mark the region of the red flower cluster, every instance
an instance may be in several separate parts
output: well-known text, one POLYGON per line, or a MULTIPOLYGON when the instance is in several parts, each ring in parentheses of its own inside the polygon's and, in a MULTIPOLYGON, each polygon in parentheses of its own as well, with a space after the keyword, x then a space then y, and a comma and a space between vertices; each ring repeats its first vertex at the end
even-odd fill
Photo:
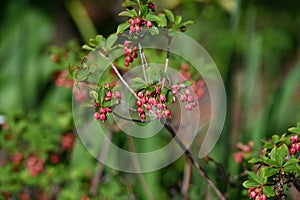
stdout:
POLYGON ((37 156, 33 155, 32 155, 28 157, 26 161, 26 167, 29 171, 31 176, 33 176, 33 177, 37 175, 41 172, 42 172, 42 171, 44 167, 44 160, 41 158, 37 156))
POLYGON ((123 46, 124 44, 124 46, 123 50, 124 48, 125 60, 125 66, 128 67, 130 62, 131 64, 134 60, 134 59, 138 57, 137 50, 138 52, 138 48, 137 47, 132 45, 130 41, 126 40, 125 39, 123 46))
POLYGON ((185 107, 186 111, 190 111, 195 107, 197 106, 197 101, 189 88, 185 83, 181 83, 179 84, 174 84, 172 87, 172 91, 174 95, 174 96, 178 96, 179 94, 179 98, 180 102, 185 104, 185 107))
MULTIPOLYGON (((112 107, 102 107, 104 106, 99 104, 101 103, 95 101, 93 107, 95 108, 94 119, 99 120, 101 120, 103 122, 107 120, 107 114, 111 113, 112 111, 112 107)), ((120 103, 121 98, 121 94, 118 91, 114 92, 111 91, 110 85, 111 84, 107 83, 103 86, 108 90, 105 95, 104 100, 104 102, 106 102, 112 99, 112 98, 117 99, 120 103)))
POLYGON ((23 156, 20 152, 18 152, 14 154, 11 159, 13 164, 17 165, 20 164, 21 160, 22 162, 23 156))
POLYGON ((299 140, 298 135, 295 135, 290 137, 290 141, 292 142, 290 149, 290 154, 294 155, 295 154, 300 151, 300 144, 299 140))
POLYGON ((63 150, 68 151, 72 149, 75 138, 74 134, 72 133, 66 133, 68 134, 64 134, 61 139, 61 145, 63 149, 63 150))
POLYGON ((259 187, 255 188, 249 188, 248 192, 249 198, 257 200, 266 200, 267 198, 265 194, 264 196, 262 189, 259 187))
POLYGON ((76 101, 80 102, 84 102, 87 98, 87 94, 85 86, 86 85, 82 82, 78 82, 78 85, 75 87, 73 87, 73 93, 76 101), (81 89, 76 88, 78 87, 81 89))
POLYGON ((58 164, 60 160, 59 155, 55 153, 50 153, 50 162, 53 164, 58 164))
POLYGON ((65 86, 67 88, 71 88, 73 86, 74 82, 72 78, 68 76, 70 75, 69 74, 68 70, 61 70, 63 71, 57 72, 54 76, 55 81, 54 79, 55 84, 57 87, 61 87, 65 86))
POLYGON ((192 83, 192 88, 195 92, 197 99, 198 100, 199 100, 204 96, 205 92, 205 82, 201 79, 197 81, 192 80, 191 77, 191 72, 188 70, 190 69, 189 65, 185 64, 182 64, 181 67, 180 74, 185 78, 180 81, 184 81, 184 79, 191 81, 192 83))
POLYGON ((134 19, 129 19, 130 27, 130 32, 131 34, 135 33, 139 33, 141 30, 142 26, 148 26, 146 27, 151 28, 153 25, 151 21, 148 21, 144 19, 136 18, 134 19))
MULTIPOLYGON (((167 99, 165 95, 161 93, 161 86, 157 86, 156 85, 155 90, 156 91, 150 92, 148 90, 140 91, 138 94, 138 98, 140 98, 136 101, 137 111, 142 121, 146 119, 146 111, 153 111, 158 119, 167 118, 171 116, 171 112, 167 107, 166 103, 167 99)), ((175 97, 174 100, 175 102, 175 97)))
POLYGON ((245 145, 239 142, 236 146, 239 151, 235 153, 234 154, 234 158, 235 162, 239 164, 240 163, 242 162, 244 158, 250 155, 252 151, 252 149, 254 145, 253 141, 249 141, 247 145, 245 145))

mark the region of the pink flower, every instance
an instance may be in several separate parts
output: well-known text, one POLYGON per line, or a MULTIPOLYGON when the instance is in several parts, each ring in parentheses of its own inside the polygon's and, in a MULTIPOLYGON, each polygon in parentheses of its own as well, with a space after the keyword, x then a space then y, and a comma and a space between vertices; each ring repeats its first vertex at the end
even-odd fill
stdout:
POLYGON ((240 164, 242 162, 243 158, 243 152, 239 151, 239 152, 234 153, 234 159, 236 163, 240 164))

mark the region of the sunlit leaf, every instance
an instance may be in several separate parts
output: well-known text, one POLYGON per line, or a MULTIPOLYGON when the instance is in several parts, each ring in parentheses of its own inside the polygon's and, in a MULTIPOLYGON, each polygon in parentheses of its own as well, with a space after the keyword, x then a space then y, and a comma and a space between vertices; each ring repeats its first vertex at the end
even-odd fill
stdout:
POLYGON ((269 186, 264 186, 263 189, 263 193, 268 197, 276 196, 275 195, 275 193, 273 189, 269 186))
POLYGON ((182 17, 180 16, 176 16, 175 23, 177 25, 179 25, 181 23, 182 19, 182 17))
POLYGON ((135 15, 128 11, 123 11, 117 15, 120 15, 118 16, 129 17, 133 18, 134 16, 135 15))
POLYGON ((158 26, 158 27, 165 28, 167 25, 167 19, 165 14, 160 13, 159 15, 158 13, 158 17, 161 19, 158 21, 156 21, 158 26))
POLYGON ((273 176, 274 175, 280 171, 280 168, 272 167, 267 167, 265 168, 265 172, 264 176, 268 178, 269 177, 273 176))
POLYGON ((117 29, 117 34, 121 33, 127 30, 130 26, 131 25, 127 22, 120 24, 117 29))
POLYGON ((149 9, 147 4, 144 5, 143 4, 140 8, 142 18, 143 17, 147 16, 148 12, 149 14, 149 9))
POLYGON ((168 19, 173 23, 175 22, 175 18, 173 12, 171 10, 165 9, 164 10, 164 11, 168 19))
POLYGON ((125 7, 133 7, 137 6, 137 3, 133 1, 126 1, 122 3, 122 6, 125 7))
POLYGON ((95 101, 99 100, 98 99, 98 93, 95 91, 90 91, 89 94, 91 98, 95 101))
POLYGON ((250 180, 245 180, 247 181, 243 182, 243 186, 246 188, 250 188, 259 186, 260 184, 254 181, 250 180))
POLYGON ((107 38, 106 43, 106 47, 107 49, 111 49, 113 45, 114 45, 118 38, 119 37, 115 34, 112 34, 107 38))
POLYGON ((258 175, 251 171, 248 171, 248 176, 250 181, 251 180, 257 183, 258 184, 259 184, 263 181, 262 180, 259 176, 258 178, 258 175))
POLYGON ((91 47, 90 46, 86 44, 81 47, 86 50, 93 51, 95 49, 91 47))

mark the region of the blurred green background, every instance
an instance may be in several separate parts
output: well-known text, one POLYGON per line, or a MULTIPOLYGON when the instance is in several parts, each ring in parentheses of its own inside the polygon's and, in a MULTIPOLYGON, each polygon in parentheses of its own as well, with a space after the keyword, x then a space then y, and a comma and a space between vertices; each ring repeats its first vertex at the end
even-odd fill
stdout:
MULTIPOLYGON (((205 48, 217 65, 222 75, 226 89, 228 107, 226 121, 223 132, 216 146, 210 156, 222 164, 226 172, 237 174, 241 171, 241 167, 234 163, 232 155, 236 149, 235 144, 240 141, 245 143, 252 139, 259 150, 261 138, 269 137, 275 133, 282 133, 289 127, 295 125, 300 118, 300 2, 295 0, 280 1, 256 0, 155 0, 158 12, 165 8, 172 9, 177 14, 181 14, 184 19, 196 21, 195 25, 189 26, 186 34, 198 41, 205 48)), ((50 58, 49 46, 65 46, 69 40, 76 39, 81 45, 99 33, 106 36, 115 31, 118 24, 125 20, 117 15, 122 9, 120 0, 75 0, 55 1, 23 0, 11 0, 2 3, 0 10, 1 15, 0 30, 0 115, 13 116, 21 112, 26 114, 35 113, 51 113, 50 110, 61 108, 71 111, 71 91, 64 88, 56 88, 53 82, 52 73, 55 68, 50 58)), ((176 187, 182 178, 183 168, 178 160, 178 167, 169 168, 145 175, 146 181, 155 199, 169 198, 180 199, 180 195, 176 187)), ((206 192, 207 188, 199 176, 193 177, 190 193, 190 199, 210 199, 206 192)), ((82 148, 79 141, 73 155, 73 159, 81 159, 93 172, 95 162, 82 148), (80 156, 76 156, 79 151, 80 156)), ((242 199, 241 186, 230 188, 227 183, 219 181, 219 186, 230 193, 231 199, 242 199)), ((147 199, 139 189, 133 188, 134 193, 141 199, 147 199)), ((118 187, 114 185, 102 187, 106 194, 118 187)), ((217 178, 214 167, 207 166, 208 170, 213 179, 217 178)))

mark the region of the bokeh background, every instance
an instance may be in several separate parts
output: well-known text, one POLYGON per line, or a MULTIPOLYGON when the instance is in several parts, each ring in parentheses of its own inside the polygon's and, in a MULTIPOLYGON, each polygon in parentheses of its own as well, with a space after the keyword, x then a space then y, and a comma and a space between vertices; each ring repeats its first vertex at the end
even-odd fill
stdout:
MULTIPOLYGON (((189 193, 185 194, 182 189, 186 169, 183 158, 167 168, 140 176, 122 173, 99 165, 86 151, 74 134, 72 116, 72 89, 64 87, 58 87, 55 83, 55 71, 69 68, 68 65, 58 67, 53 61, 52 53, 53 46, 64 47, 71 39, 81 46, 98 33, 107 36, 115 31, 117 26, 125 19, 117 15, 122 9, 120 0, 59 0, 55 1, 23 0, 9 0, 1 3, 0 14, 0 115, 6 117, 6 123, 2 125, 0 136, 0 199, 88 199, 87 195, 91 192, 91 181, 100 169, 102 178, 97 190, 98 194, 97 199, 182 199, 184 195, 188 195, 190 199, 213 199, 213 195, 197 173, 192 173, 189 193), (42 172, 33 178, 28 171, 28 160, 30 156, 35 157, 34 163, 38 163, 39 158, 43 159, 42 172), (53 162, 52 156, 57 155, 59 162, 53 162), (20 158, 18 162, 12 162, 13 158, 20 158), (73 147, 64 146, 64 141, 73 147), (21 157, 14 157, 17 153, 21 153, 21 157)), ((209 175, 218 182, 218 186, 232 199, 247 199, 240 183, 242 179, 236 178, 243 170, 241 165, 235 164, 233 155, 236 150, 236 143, 253 141, 255 150, 261 149, 261 139, 269 137, 275 133, 281 134, 289 127, 295 125, 300 117, 300 2, 295 0, 278 1, 256 0, 154 0, 158 13, 164 8, 171 9, 185 19, 197 22, 188 28, 186 34, 198 41, 209 53, 221 72, 226 89, 227 99, 227 113, 226 122, 220 139, 210 156, 223 165, 224 174, 216 173, 215 165, 206 165, 209 175)), ((69 47, 79 51, 76 45, 69 47)))

